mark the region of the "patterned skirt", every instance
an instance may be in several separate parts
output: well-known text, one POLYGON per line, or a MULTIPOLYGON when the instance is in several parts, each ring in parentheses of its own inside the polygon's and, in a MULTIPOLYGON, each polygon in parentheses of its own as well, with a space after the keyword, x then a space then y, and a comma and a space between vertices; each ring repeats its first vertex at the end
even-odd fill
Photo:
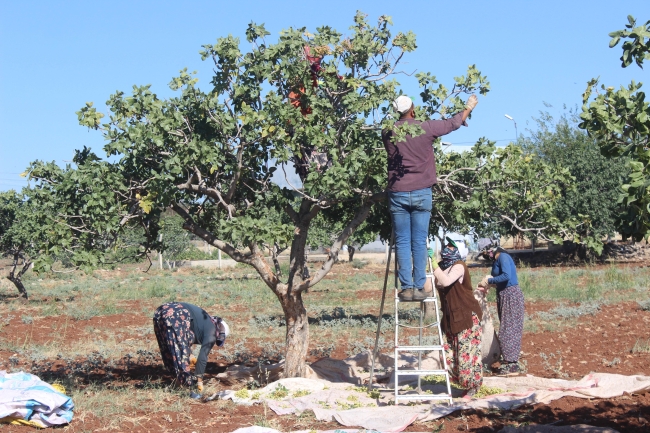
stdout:
POLYGON ((191 329, 190 312, 179 303, 170 302, 162 305, 156 309, 153 319, 154 330, 158 343, 164 365, 169 372, 175 375, 180 384, 191 386, 197 381, 190 371, 190 364, 191 346, 195 338, 194 334, 191 329))
POLYGON ((500 324, 498 336, 500 346, 503 360, 510 363, 517 362, 520 354, 524 320, 524 297, 523 293, 518 285, 514 285, 497 292, 497 307, 500 324))
POLYGON ((483 379, 482 360, 482 327, 476 314, 472 313, 473 326, 456 334, 446 333, 444 334, 446 342, 443 346, 445 350, 446 358, 451 381, 458 384, 461 388, 468 389, 478 389, 482 384, 483 379))

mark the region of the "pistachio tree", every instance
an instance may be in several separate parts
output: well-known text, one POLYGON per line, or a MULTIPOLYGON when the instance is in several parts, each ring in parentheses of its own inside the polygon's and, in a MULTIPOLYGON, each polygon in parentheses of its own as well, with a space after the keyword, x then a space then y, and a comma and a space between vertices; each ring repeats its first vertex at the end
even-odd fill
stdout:
MULTIPOLYGON (((618 201, 624 209, 618 223, 618 229, 624 237, 639 240, 650 237, 650 104, 646 99, 645 94, 641 89, 644 83, 633 81, 626 87, 622 86, 618 89, 612 86, 598 85, 599 79, 591 79, 583 96, 583 105, 580 126, 592 137, 596 139, 603 155, 615 157, 622 156, 629 157, 629 175, 623 185, 618 201)), ((610 47, 614 47, 623 40, 621 61, 624 68, 634 63, 642 69, 644 61, 650 57, 650 20, 638 27, 633 16, 629 16, 625 29, 610 33, 610 47)))
POLYGON ((62 169, 53 162, 47 163, 35 160, 23 174, 33 183, 30 187, 23 188, 20 193, 13 191, 3 192, 0 196, 0 252, 13 260, 7 278, 15 285, 22 296, 28 299, 28 294, 21 277, 33 266, 36 272, 51 271, 63 272, 79 268, 89 270, 105 264, 115 256, 120 244, 117 240, 120 227, 129 221, 128 212, 121 212, 122 205, 116 193, 120 190, 120 177, 110 173, 111 165, 98 160, 87 148, 76 153, 74 164, 62 169), (106 182, 96 182, 103 177, 106 182))
POLYGON ((432 214, 433 233, 437 233, 437 227, 443 227, 447 232, 472 233, 480 237, 490 236, 497 233, 503 236, 522 235, 537 239, 558 241, 569 238, 574 240, 577 235, 576 228, 585 221, 579 216, 561 219, 555 215, 554 210, 563 190, 571 189, 573 180, 569 171, 561 166, 547 163, 526 154, 521 146, 512 143, 502 148, 496 148, 493 141, 482 138, 467 152, 443 152, 439 145, 436 154, 439 180, 433 189, 434 207, 432 214))
MULTIPOLYGON (((87 149, 76 152, 72 165, 62 168, 52 162, 34 161, 24 174, 33 185, 22 189, 20 193, 13 191, 4 192, 0 197, 0 247, 2 254, 12 258, 12 266, 7 277, 17 288, 23 297, 29 298, 21 278, 32 265, 36 272, 54 271, 65 272, 75 269, 89 270, 107 264, 117 256, 118 251, 122 246, 118 240, 119 231, 131 220, 120 201, 121 175, 111 172, 111 165, 101 161, 87 149)), ((141 255, 147 249, 138 247, 134 255, 141 255)))
POLYGON ((568 184, 569 188, 561 190, 561 198, 555 205, 555 214, 561 222, 581 214, 585 217, 585 224, 576 227, 576 234, 584 247, 580 249, 585 253, 588 248, 600 254, 604 245, 603 240, 615 233, 617 228, 616 223, 621 208, 617 201, 623 178, 627 176, 627 158, 607 157, 602 155, 596 141, 583 130, 578 128, 579 117, 575 110, 570 110, 556 120, 547 112, 542 112, 535 120, 537 128, 519 141, 527 152, 548 163, 559 165, 569 170, 574 180, 568 184))
POLYGON ((28 293, 22 281, 22 277, 29 269, 37 252, 35 245, 37 227, 35 219, 37 214, 23 195, 13 190, 0 193, 0 252, 2 256, 10 258, 12 262, 7 278, 13 283, 22 297, 28 300, 28 293))
POLYGON ((27 215, 23 214, 23 219, 16 218, 15 225, 21 223, 27 227, 20 230, 30 239, 34 260, 34 270, 38 272, 67 272, 78 269, 89 271, 98 267, 107 267, 123 261, 145 258, 152 248, 161 249, 156 241, 159 228, 159 213, 145 214, 146 218, 134 214, 135 205, 128 206, 125 202, 128 187, 116 166, 100 159, 87 148, 76 151, 71 163, 62 168, 53 162, 34 161, 24 173, 32 186, 23 189, 22 194, 27 215), (135 247, 129 238, 135 231, 141 233, 135 247))
MULTIPOLYGON (((387 102, 396 98, 402 57, 417 47, 414 33, 392 33, 390 17, 382 16, 374 26, 359 12, 346 36, 326 25, 310 32, 305 28, 288 28, 273 43, 263 25, 250 24, 246 30, 247 48, 235 36, 220 37, 215 44, 202 46, 201 57, 211 62, 215 71, 208 91, 199 88, 194 74, 184 70, 169 83, 176 96, 161 100, 148 86, 135 86, 129 96, 118 91, 107 100, 108 120, 89 103, 78 112, 81 125, 100 130, 106 139, 105 151, 111 158, 112 172, 121 175, 120 211, 142 219, 169 207, 184 219, 184 228, 238 261, 254 267, 264 283, 276 294, 286 317, 286 376, 304 376, 309 333, 303 295, 329 272, 342 245, 369 216, 375 204, 384 199, 386 160, 378 134, 382 127, 391 127, 387 102), (324 265, 306 278, 305 249, 311 224, 321 212, 336 208, 335 217, 342 221, 324 265), (281 278, 264 258, 264 246, 287 242, 291 246, 289 273, 281 278), (270 179, 275 172, 287 178, 288 187, 281 188, 270 179), (292 184, 290 170, 297 170, 301 184, 292 184)), ((487 90, 484 77, 472 66, 466 75, 457 77, 450 89, 440 85, 426 94, 432 111, 446 115, 463 109, 462 94, 487 90)))

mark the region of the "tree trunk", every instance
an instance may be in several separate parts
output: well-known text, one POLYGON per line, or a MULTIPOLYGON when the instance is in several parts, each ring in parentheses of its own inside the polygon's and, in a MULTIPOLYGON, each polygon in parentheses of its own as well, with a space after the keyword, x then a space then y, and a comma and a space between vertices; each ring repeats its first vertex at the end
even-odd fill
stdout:
POLYGON ((7 277, 16 287, 23 298, 28 299, 28 295, 24 285, 21 280, 20 278, 16 278, 11 276, 7 276, 7 277))
POLYGON ((22 282, 22 277, 27 271, 31 265, 31 261, 24 258, 21 254, 17 253, 18 254, 14 254, 14 258, 11 270, 7 277, 16 287, 23 298, 28 299, 28 294, 24 285, 22 282), (15 272, 20 258, 24 259, 23 260, 23 266, 16 276, 15 272))
POLYGON ((353 258, 356 250, 355 247, 351 246, 348 246, 348 250, 349 260, 350 264, 353 260, 353 258))
POLYGON ((305 377, 306 373, 306 359, 309 340, 309 329, 307 313, 303 303, 301 292, 296 293, 289 289, 287 295, 280 298, 285 316, 287 326, 286 333, 286 355, 284 373, 284 378, 295 377, 305 377))

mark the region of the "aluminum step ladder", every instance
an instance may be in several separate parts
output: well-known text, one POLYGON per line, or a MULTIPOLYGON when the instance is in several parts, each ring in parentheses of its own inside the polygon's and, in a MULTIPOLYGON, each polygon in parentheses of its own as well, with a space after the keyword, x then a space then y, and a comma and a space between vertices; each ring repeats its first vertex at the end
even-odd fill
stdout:
MULTIPOLYGON (((412 401, 417 400, 445 400, 451 405, 452 398, 449 374, 443 342, 440 320, 439 302, 435 286, 431 258, 428 258, 428 269, 426 275, 433 289, 432 296, 420 301, 401 301, 398 296, 399 291, 397 274, 398 268, 397 260, 395 260, 395 316, 395 338, 394 355, 395 363, 394 367, 395 381, 395 404, 402 400, 412 401), (420 302, 419 321, 419 326, 410 326, 399 322, 400 305, 414 302, 420 302), (423 392, 421 386, 421 377, 431 375, 444 375, 447 393, 431 394, 423 392), (439 352, 443 368, 438 370, 422 370, 422 356, 423 352, 439 352), (417 394, 399 394, 399 376, 412 376, 416 375, 418 379, 417 394), (418 329, 418 346, 401 345, 399 335, 401 329, 418 329), (418 357, 417 369, 405 369, 399 367, 399 354, 416 352, 418 357), (423 345, 423 333, 426 329, 436 332, 438 344, 432 345, 423 345), (435 312, 435 322, 424 324, 425 304, 433 304, 435 312)), ((391 248, 396 247, 391 244, 391 248)))

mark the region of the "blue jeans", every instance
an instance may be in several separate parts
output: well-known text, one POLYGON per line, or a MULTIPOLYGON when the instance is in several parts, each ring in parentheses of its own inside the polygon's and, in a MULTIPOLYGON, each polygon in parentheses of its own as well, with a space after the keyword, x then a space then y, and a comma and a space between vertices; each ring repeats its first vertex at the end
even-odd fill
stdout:
POLYGON ((427 253, 426 243, 428 235, 429 224, 432 207, 432 196, 431 187, 409 192, 388 192, 389 200, 389 209, 395 234, 396 256, 398 267, 398 275, 402 289, 423 289, 426 277, 425 273, 427 253))

